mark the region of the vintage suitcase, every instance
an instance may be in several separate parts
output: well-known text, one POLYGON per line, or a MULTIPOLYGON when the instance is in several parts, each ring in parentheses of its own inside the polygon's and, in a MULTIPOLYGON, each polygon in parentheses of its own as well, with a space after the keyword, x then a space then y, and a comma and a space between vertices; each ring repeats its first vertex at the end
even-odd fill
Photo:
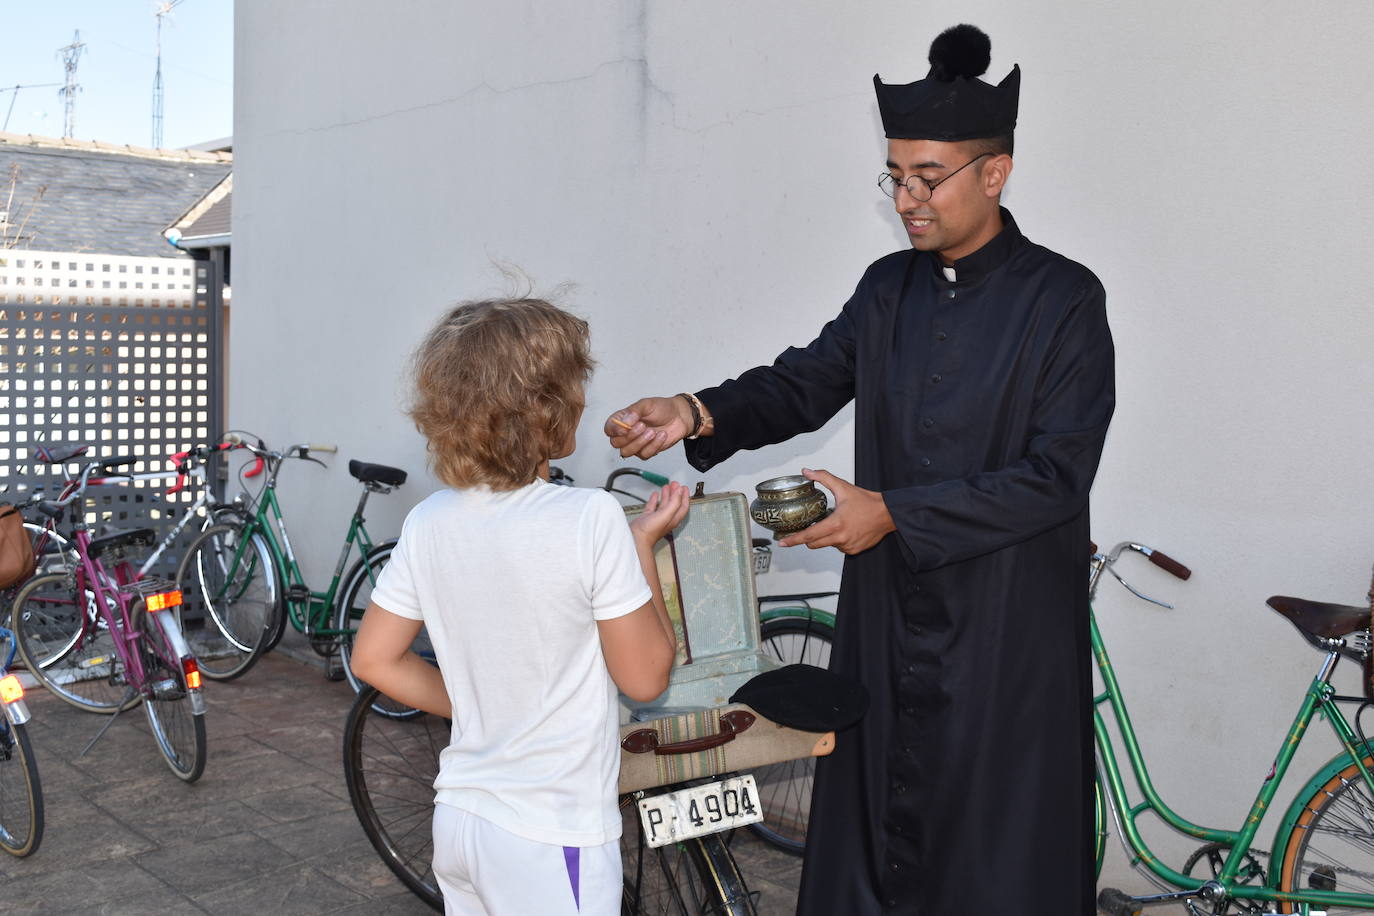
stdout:
POLYGON ((732 704, 721 708, 674 715, 645 722, 632 722, 621 727, 621 765, 618 790, 623 793, 737 771, 746 771, 788 760, 829 754, 835 747, 835 732, 817 733, 787 728, 762 717, 745 704, 732 704))
MULTIPOLYGON (((638 703, 622 695, 621 703, 629 712, 621 721, 643 720, 726 705, 737 688, 756 675, 782 664, 760 652, 760 625, 753 574, 753 557, 747 499, 740 493, 722 493, 693 498, 687 519, 670 537, 660 542, 656 553, 664 595, 679 635, 679 655, 666 692, 650 703, 638 703)), ((633 518, 643 506, 630 506, 625 511, 633 518)))

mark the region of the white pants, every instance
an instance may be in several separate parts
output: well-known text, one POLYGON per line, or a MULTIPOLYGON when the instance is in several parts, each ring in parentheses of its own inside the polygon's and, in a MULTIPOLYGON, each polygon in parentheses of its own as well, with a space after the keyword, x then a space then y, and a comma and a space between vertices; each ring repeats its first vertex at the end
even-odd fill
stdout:
POLYGON ((541 843, 514 835, 470 813, 445 804, 436 804, 432 825, 434 842, 433 869, 444 898, 446 916, 619 916, 623 880, 618 840, 599 846, 576 848, 541 843))

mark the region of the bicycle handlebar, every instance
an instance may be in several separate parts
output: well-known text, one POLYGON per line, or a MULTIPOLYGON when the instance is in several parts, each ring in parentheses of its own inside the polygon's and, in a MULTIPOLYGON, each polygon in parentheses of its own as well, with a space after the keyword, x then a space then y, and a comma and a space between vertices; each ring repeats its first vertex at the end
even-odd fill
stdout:
POLYGON ((1155 565, 1181 580, 1188 580, 1193 572, 1188 567, 1160 551, 1135 542, 1121 542, 1106 554, 1097 553, 1095 544, 1092 545, 1094 550, 1093 570, 1090 582, 1090 598, 1094 596, 1101 572, 1106 570, 1129 591, 1142 599, 1169 609, 1173 606, 1142 593, 1125 580, 1113 567, 1124 551, 1133 551, 1142 554, 1155 565))
POLYGON ((1181 580, 1188 580, 1192 573, 1189 568, 1161 552, 1157 550, 1150 550, 1146 554, 1147 558, 1155 565, 1163 569, 1181 580))

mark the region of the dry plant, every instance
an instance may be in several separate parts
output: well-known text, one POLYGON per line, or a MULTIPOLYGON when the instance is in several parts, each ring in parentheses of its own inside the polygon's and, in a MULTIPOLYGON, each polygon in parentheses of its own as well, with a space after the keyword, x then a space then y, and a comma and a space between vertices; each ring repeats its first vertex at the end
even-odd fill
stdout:
POLYGON ((39 184, 16 226, 13 217, 15 212, 13 208, 15 194, 19 183, 20 173, 20 165, 16 162, 11 164, 9 172, 9 184, 6 203, 0 214, 0 249, 15 249, 22 243, 32 242, 32 237, 26 238, 23 233, 27 222, 41 203, 48 186, 39 184))

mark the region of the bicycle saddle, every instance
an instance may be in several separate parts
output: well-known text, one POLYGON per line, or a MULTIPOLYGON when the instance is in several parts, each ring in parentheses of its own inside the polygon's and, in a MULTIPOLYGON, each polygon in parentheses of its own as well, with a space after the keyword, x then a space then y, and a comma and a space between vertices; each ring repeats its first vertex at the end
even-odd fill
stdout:
POLYGON ((407 472, 397 468, 382 465, 362 462, 355 459, 349 461, 349 473, 361 482, 368 483, 378 483, 388 486, 399 486, 405 483, 407 476, 407 472))
POLYGON ((33 455, 37 460, 49 464, 58 464, 82 455, 88 450, 89 446, 85 445, 67 445, 63 446, 47 447, 41 446, 35 447, 33 455))
POLYGON ((1266 603, 1286 618, 1305 634, 1319 638, 1338 638, 1371 625, 1371 608, 1318 602, 1286 596, 1271 596, 1266 603))
POLYGON ((126 546, 152 547, 157 541, 156 532, 149 527, 129 530, 114 531, 92 539, 89 543, 88 551, 89 557, 96 558, 106 551, 126 546))

